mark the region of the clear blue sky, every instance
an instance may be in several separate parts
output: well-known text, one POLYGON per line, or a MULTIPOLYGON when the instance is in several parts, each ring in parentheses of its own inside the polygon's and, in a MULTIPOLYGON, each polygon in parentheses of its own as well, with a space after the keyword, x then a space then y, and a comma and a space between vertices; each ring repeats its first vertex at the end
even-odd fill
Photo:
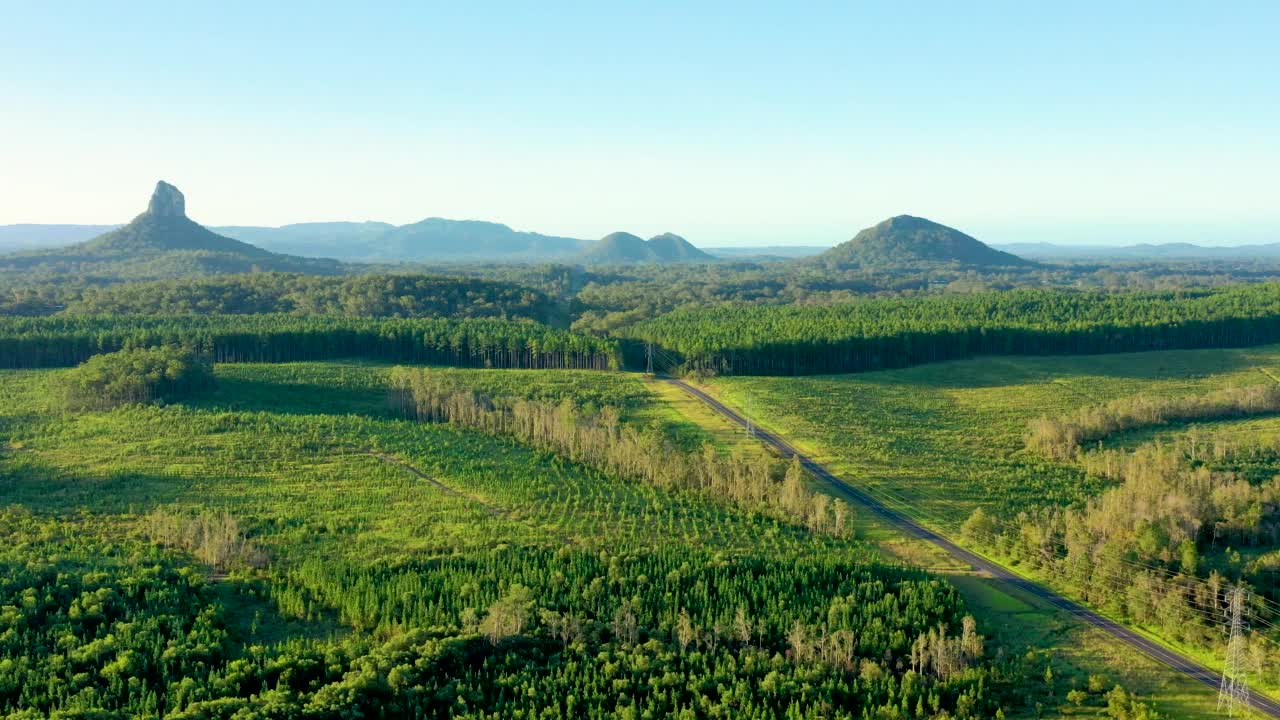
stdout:
POLYGON ((429 216, 498 220, 518 228, 592 238, 620 228, 645 235, 670 230, 704 245, 833 244, 887 215, 925 215, 992 242, 1039 241, 1094 243, 1190 240, 1220 245, 1280 239, 1280 3, 829 3, 630 3, 518 3, 307 4, 218 2, 43 3, 0 1, 0 222, 124 222, 143 208, 154 181, 162 177, 185 190, 190 215, 207 224, 266 224, 343 219, 409 222, 429 216))

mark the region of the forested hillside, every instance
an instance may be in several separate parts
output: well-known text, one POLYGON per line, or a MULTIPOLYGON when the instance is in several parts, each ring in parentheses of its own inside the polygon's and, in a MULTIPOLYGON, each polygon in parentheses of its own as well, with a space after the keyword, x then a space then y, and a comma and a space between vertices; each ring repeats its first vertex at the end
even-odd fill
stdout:
POLYGON ((994 249, 967 234, 924 218, 907 215, 899 215, 860 231, 851 239, 817 256, 813 262, 832 267, 845 267, 849 266, 888 271, 931 265, 953 265, 971 268, 990 268, 1028 266, 1029 262, 1012 254, 994 249))
POLYGON ((0 279, 12 283, 40 279, 53 280, 79 276, 103 280, 148 279, 270 270, 332 275, 343 271, 337 261, 277 254, 213 232, 187 217, 184 195, 175 187, 160 180, 156 186, 146 210, 128 224, 81 243, 61 248, 28 251, 0 256, 0 279))

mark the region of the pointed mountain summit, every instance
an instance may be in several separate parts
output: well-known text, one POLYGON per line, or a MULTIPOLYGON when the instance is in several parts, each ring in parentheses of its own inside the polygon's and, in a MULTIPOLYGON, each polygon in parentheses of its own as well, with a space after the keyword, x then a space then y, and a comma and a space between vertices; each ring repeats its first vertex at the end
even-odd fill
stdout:
POLYGON ((177 187, 160 180, 153 191, 146 211, 134 218, 129 224, 80 243, 57 249, 20 253, 0 257, 0 272, 75 272, 107 278, 159 278, 262 270, 322 273, 336 273, 341 269, 337 261, 281 255, 215 233, 186 217, 185 198, 177 187))
POLYGON ((185 217, 185 196, 174 186, 162 180, 157 183, 146 212, 153 216, 176 217, 185 217))
POLYGON ((700 250, 678 235, 666 233, 647 240, 626 232, 614 232, 604 237, 586 250, 579 260, 585 264, 682 263, 714 262, 715 258, 700 250))
POLYGON ((188 218, 185 212, 185 197, 177 187, 159 180, 149 202, 147 210, 125 226, 66 249, 66 251, 99 254, 174 251, 202 251, 239 254, 248 257, 270 258, 273 253, 215 233, 188 218))
POLYGON ((850 240, 823 253, 816 258, 817 262, 833 267, 884 268, 913 267, 937 265, 958 265, 977 268, 1025 266, 1032 263, 1009 253, 997 250, 962 232, 927 219, 908 215, 898 215, 859 232, 850 240))

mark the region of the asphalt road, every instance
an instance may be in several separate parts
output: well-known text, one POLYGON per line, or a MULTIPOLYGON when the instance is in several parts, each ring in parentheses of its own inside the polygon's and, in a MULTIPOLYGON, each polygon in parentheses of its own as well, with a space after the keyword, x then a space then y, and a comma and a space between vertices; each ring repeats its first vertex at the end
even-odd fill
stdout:
MULTIPOLYGON (((980 572, 1008 585, 1022 590, 1106 633, 1180 673, 1216 690, 1220 686, 1221 676, 1197 662, 1148 639, 1039 584, 1022 577, 1000 565, 968 551, 863 492, 796 450, 786 441, 755 426, 754 432, 757 438, 771 446, 785 457, 797 456, 803 467, 815 476, 829 484, 848 499, 908 535, 932 543, 980 572)), ((706 393, 678 379, 666 380, 705 403, 718 413, 743 428, 750 426, 744 418, 706 393)), ((1280 719, 1280 702, 1250 693, 1249 706, 1264 716, 1280 719)))

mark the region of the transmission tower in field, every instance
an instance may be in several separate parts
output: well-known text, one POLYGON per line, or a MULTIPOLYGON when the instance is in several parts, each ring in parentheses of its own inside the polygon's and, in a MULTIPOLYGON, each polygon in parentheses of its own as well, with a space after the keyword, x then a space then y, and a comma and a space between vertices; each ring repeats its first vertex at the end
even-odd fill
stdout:
POLYGON ((653 343, 650 341, 646 343, 646 374, 650 376, 654 376, 653 361, 653 343))
POLYGON ((1229 620, 1229 635, 1218 700, 1218 710, 1227 709, 1228 717, 1235 718, 1238 713, 1242 716, 1248 710, 1249 690, 1246 680, 1246 644, 1244 634, 1244 614, 1247 591, 1242 587, 1238 586, 1227 591, 1228 606, 1226 613, 1229 620))

